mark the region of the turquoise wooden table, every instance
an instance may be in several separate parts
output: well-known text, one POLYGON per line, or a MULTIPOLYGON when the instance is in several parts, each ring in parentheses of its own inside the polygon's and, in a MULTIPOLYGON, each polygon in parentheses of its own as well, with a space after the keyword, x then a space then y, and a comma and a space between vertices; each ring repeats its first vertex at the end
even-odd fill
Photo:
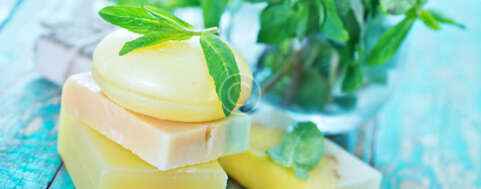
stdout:
MULTIPOLYGON (((478 0, 432 0, 430 6, 438 8, 460 20, 469 27, 464 31, 446 27, 442 32, 433 33, 420 24, 412 31, 406 44, 400 71, 403 76, 398 85, 395 93, 378 117, 378 125, 374 137, 374 166, 384 173, 383 188, 467 188, 481 188, 481 5, 478 0)), ((21 188, 33 189, 44 188, 73 188, 72 181, 63 167, 56 149, 57 132, 56 128, 57 118, 60 107, 60 87, 40 77, 34 70, 35 60, 33 52, 35 41, 43 31, 39 24, 45 10, 49 10, 50 3, 37 0, 0 0, 0 189, 21 188)))

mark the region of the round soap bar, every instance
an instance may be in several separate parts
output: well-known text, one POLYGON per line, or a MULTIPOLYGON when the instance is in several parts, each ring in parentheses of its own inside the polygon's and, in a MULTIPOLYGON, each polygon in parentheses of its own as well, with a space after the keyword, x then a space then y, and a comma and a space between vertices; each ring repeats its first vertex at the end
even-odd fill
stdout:
MULTIPOLYGON (((114 102, 131 111, 166 120, 186 122, 202 122, 216 120, 225 117, 222 109, 222 105, 215 91, 215 83, 209 74, 198 36, 182 41, 168 41, 155 46, 135 50, 120 57, 119 52, 125 42, 135 39, 139 35, 123 30, 117 30, 104 38, 99 44, 95 50, 93 57, 92 75, 104 94, 114 102)), ((247 64, 234 52, 241 76, 241 92, 237 107, 243 104, 250 95, 252 84, 252 75, 247 64)))

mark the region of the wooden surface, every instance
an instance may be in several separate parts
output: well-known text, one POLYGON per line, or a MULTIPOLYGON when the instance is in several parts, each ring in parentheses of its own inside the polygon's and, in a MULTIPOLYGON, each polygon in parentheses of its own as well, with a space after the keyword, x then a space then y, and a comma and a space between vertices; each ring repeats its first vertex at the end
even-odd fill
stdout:
MULTIPOLYGON (((376 130, 373 163, 384 175, 383 188, 481 188, 481 86, 481 24, 481 3, 477 0, 450 1, 446 0, 432 0, 432 7, 436 7, 464 22, 469 28, 465 31, 449 28, 434 34, 419 23, 412 32, 406 45, 401 68, 402 78, 399 82, 395 94, 379 116, 376 130)), ((39 76, 32 70, 35 63, 34 48, 35 40, 43 32, 39 23, 46 10, 50 10, 54 1, 24 0, 0 0, 0 185, 2 189, 19 188, 34 189, 43 188, 66 189, 74 187, 56 152, 56 122, 59 109, 60 88, 39 76)), ((351 150, 355 151, 356 143, 351 150)))

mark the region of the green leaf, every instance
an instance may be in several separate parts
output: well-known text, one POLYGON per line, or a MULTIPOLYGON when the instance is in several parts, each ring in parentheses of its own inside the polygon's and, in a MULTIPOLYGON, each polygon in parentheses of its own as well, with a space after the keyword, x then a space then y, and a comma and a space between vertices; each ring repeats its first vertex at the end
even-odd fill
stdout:
POLYGON ((322 4, 321 0, 313 0, 311 1, 306 1, 309 3, 306 3, 308 8, 309 6, 308 25, 308 32, 314 33, 318 33, 319 32, 321 27, 324 22, 325 17, 324 8, 323 4, 322 4))
POLYGON ((153 32, 162 31, 184 31, 189 28, 184 21, 180 22, 179 23, 179 19, 174 19, 175 17, 166 12, 161 12, 151 6, 146 6, 146 8, 139 7, 121 6, 109 6, 102 9, 99 13, 102 18, 107 21, 114 25, 124 28, 132 32, 142 34, 148 34, 153 32))
POLYGON ((328 38, 335 41, 340 42, 345 42, 349 39, 349 35, 345 28, 344 27, 342 21, 339 16, 337 11, 336 2, 333 0, 322 0, 325 8, 325 13, 326 17, 323 25, 322 26, 321 30, 326 36, 328 38))
POLYGON ((364 78, 363 75, 361 68, 362 67, 358 64, 353 64, 355 65, 350 65, 347 69, 345 75, 342 85, 342 91, 346 93, 353 93, 362 87, 364 78))
POLYGON ((131 6, 140 6, 148 3, 150 1, 146 0, 116 0, 116 4, 118 5, 131 6))
POLYGON ((167 7, 172 8, 192 7, 195 7, 200 6, 200 0, 165 0, 162 4, 167 7))
POLYGON ((241 83, 238 66, 237 66, 235 58, 231 50, 228 45, 215 35, 210 33, 203 33, 200 37, 200 41, 210 76, 213 78, 215 85, 217 94, 222 103, 224 115, 228 116, 235 107, 237 103, 241 91, 240 87, 241 83))
POLYGON ((220 21, 221 17, 224 12, 228 1, 226 0, 201 0, 202 14, 203 12, 204 27, 215 27, 219 26, 220 21))
POLYGON ((448 17, 437 11, 433 10, 428 10, 428 11, 434 19, 441 23, 446 24, 452 25, 458 27, 462 29, 464 29, 466 28, 465 25, 459 22, 458 22, 453 19, 448 17))
POLYGON ((147 5, 143 7, 145 8, 144 9, 156 17, 157 19, 162 20, 167 23, 174 25, 175 28, 179 28, 183 30, 186 29, 191 29, 194 27, 193 26, 186 22, 180 19, 173 15, 169 12, 161 9, 154 6, 147 5))
POLYGON ((157 33, 147 34, 134 40, 128 42, 124 44, 124 45, 119 53, 121 56, 126 54, 136 49, 155 45, 159 44, 166 41, 173 40, 184 40, 189 38, 192 37, 192 33, 180 32, 155 32, 157 33))
POLYGON ((155 17, 147 12, 142 8, 138 7, 118 6, 109 6, 100 10, 99 14, 103 19, 112 24, 126 29, 130 31, 135 33, 146 34, 155 31, 162 30, 162 27, 156 17, 155 17))
POLYGON ((242 0, 249 3, 259 3, 269 1, 267 0, 242 0))
POLYGON ((430 28, 434 30, 440 30, 441 28, 441 26, 437 19, 433 17, 433 16, 430 12, 426 11, 422 10, 424 11, 420 11, 419 16, 420 20, 423 21, 424 24, 430 28))
POLYGON ((260 16, 260 25, 261 27, 259 32, 257 41, 262 43, 271 44, 277 44, 290 37, 291 36, 290 31, 285 31, 293 28, 288 28, 288 23, 291 11, 288 5, 284 3, 280 4, 270 5, 263 10, 260 16))
POLYGON ((397 15, 404 14, 414 6, 416 5, 417 1, 418 0, 380 0, 380 3, 383 10, 390 14, 397 15))
POLYGON ((301 2, 293 5, 291 9, 291 13, 288 20, 288 27, 291 28, 290 33, 291 31, 291 36, 303 37, 306 33, 308 29, 309 13, 309 9, 310 3, 301 2))
POLYGON ((396 53, 412 27, 417 17, 410 16, 406 16, 401 22, 387 30, 380 38, 375 45, 369 54, 367 62, 371 65, 378 65, 383 64, 390 60, 396 53))
POLYGON ((316 167, 324 154, 324 142, 323 135, 313 122, 300 122, 296 124, 285 133, 280 144, 269 149, 267 153, 274 162, 281 166, 293 169, 296 175, 301 179, 307 179, 309 171, 316 167))

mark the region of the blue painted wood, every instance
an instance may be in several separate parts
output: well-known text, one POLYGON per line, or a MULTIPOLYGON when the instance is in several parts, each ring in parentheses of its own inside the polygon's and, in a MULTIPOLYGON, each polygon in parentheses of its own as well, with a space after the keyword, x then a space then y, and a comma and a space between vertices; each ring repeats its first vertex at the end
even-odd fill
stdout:
POLYGON ((34 64, 34 50, 35 40, 42 32, 39 22, 42 11, 50 4, 43 1, 26 0, 16 2, 6 20, 2 19, 2 29, 0 33, 0 89, 0 104, 2 108, 0 108, 0 189, 23 188, 29 189, 46 188, 60 167, 61 162, 56 150, 56 132, 55 128, 59 107, 59 87, 37 76, 32 72, 34 64))
POLYGON ((459 188, 467 189, 481 188, 481 88, 479 83, 481 79, 481 12, 481 3, 477 0, 452 1, 448 0, 437 0, 431 2, 430 6, 437 8, 461 21, 467 25, 468 29, 464 31, 449 27, 439 32, 431 32, 419 22, 409 37, 406 47, 407 51, 401 68, 402 76, 398 83, 398 89, 393 97, 379 117, 378 143, 376 147, 377 152, 376 157, 377 166, 384 174, 385 178, 383 184, 384 188, 459 188))
POLYGON ((11 21, 16 12, 20 7, 23 4, 24 0, 6 0, 5 5, 4 3, 6 14, 1 16, 0 17, 0 31, 11 21))
POLYGON ((0 97, 2 108, 0 112, 0 188, 21 188, 30 189, 45 188, 56 173, 61 161, 56 150, 56 144, 57 134, 55 129, 59 107, 59 88, 50 82, 36 77, 32 77, 28 81, 20 84, 13 88, 7 93, 0 97))
POLYGON ((64 166, 62 166, 55 178, 48 189, 73 189, 75 188, 73 184, 72 180, 69 175, 67 170, 66 170, 64 166))

